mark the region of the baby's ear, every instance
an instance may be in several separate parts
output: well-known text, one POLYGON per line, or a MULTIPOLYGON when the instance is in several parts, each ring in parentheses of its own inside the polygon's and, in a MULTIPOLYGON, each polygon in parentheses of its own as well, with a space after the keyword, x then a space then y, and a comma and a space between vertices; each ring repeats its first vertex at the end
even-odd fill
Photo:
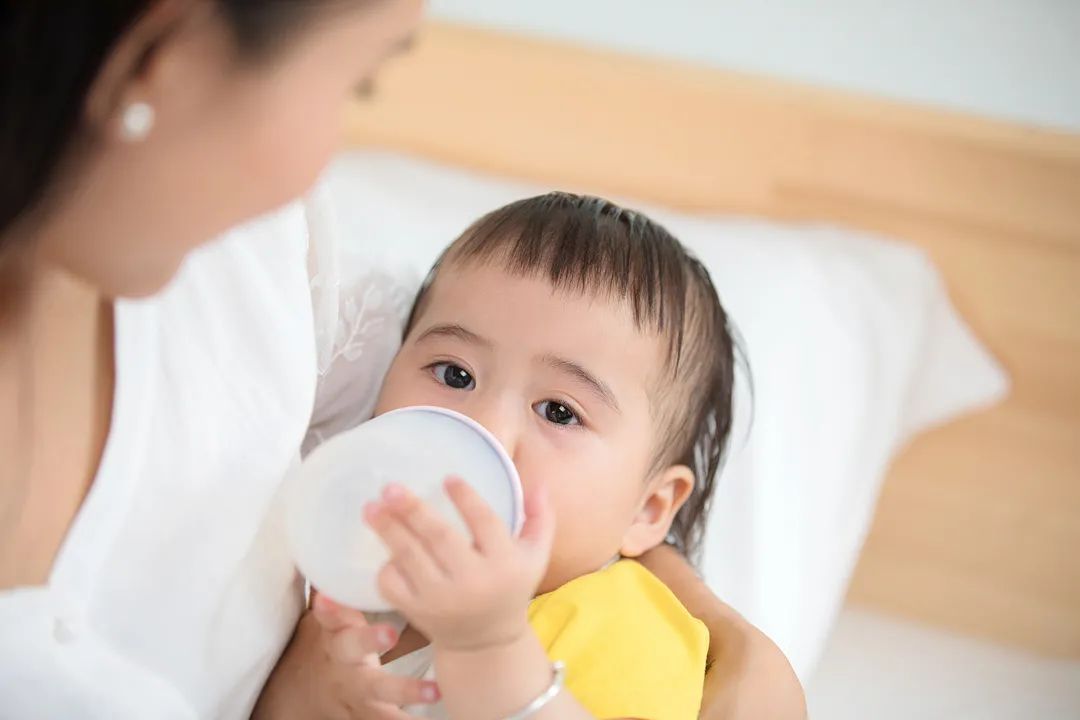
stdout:
POLYGON ((674 465, 659 473, 648 482, 636 517, 624 536, 620 551, 623 557, 637 557, 660 544, 665 540, 676 514, 690 496, 695 484, 693 471, 685 465, 674 465))

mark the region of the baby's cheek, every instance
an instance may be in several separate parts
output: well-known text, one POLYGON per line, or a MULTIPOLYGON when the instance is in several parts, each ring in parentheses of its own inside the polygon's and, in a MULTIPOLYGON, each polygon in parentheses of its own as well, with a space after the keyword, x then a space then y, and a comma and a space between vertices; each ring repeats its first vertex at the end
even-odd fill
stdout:
POLYGON ((549 591, 577 577, 600 569, 617 556, 625 533, 629 526, 626 510, 617 502, 583 482, 562 484, 551 488, 551 499, 556 519, 556 535, 550 564, 541 591, 549 591))
POLYGON ((619 455, 600 438, 568 432, 534 434, 515 448, 514 460, 526 489, 538 478, 544 478, 556 523, 556 533, 549 568, 540 592, 550 591, 577 577, 598 570, 617 556, 624 536, 631 524, 640 490, 620 462, 619 455))
POLYGON ((406 361, 402 361, 399 357, 392 366, 382 387, 376 408, 376 415, 405 407, 421 405, 447 406, 446 402, 440 402, 435 384, 430 379, 410 366, 406 361))

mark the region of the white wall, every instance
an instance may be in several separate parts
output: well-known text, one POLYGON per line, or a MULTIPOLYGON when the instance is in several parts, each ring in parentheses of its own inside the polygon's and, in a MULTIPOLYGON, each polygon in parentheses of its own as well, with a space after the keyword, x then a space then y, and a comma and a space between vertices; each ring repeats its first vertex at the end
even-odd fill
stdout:
POLYGON ((677 57, 719 66, 937 105, 1033 124, 1080 131, 1080 0, 432 0, 432 14, 442 18, 526 31, 636 52, 677 57))

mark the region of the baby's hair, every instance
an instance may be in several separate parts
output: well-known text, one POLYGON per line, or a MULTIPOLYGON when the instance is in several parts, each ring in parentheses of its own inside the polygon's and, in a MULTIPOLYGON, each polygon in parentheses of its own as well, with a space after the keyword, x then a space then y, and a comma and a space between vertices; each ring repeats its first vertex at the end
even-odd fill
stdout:
POLYGON ((698 559, 714 487, 731 430, 735 343, 727 316, 705 267, 666 230, 643 214, 595 197, 556 192, 515 202, 487 214, 466 230, 436 263, 416 298, 406 329, 406 337, 423 311, 427 292, 442 267, 494 262, 515 276, 548 278, 553 289, 626 301, 639 330, 658 334, 668 341, 665 379, 650 394, 655 419, 662 432, 656 447, 653 472, 678 463, 688 466, 695 474, 694 492, 675 517, 668 540, 692 561, 698 559))

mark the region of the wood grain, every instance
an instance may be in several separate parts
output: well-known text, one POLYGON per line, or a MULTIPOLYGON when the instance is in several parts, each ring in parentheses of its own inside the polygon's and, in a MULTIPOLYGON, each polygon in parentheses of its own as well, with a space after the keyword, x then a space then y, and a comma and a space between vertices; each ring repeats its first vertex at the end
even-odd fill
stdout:
POLYGON ((895 462, 851 589, 850 600, 896 614, 1056 655, 1080 657, 1080 296, 1080 138, 767 79, 446 25, 432 25, 422 34, 416 52, 385 73, 376 102, 351 109, 349 133, 355 144, 390 148, 485 171, 636 198, 685 210, 755 214, 781 219, 823 219, 904 238, 926 249, 941 269, 957 306, 1013 376, 1014 392, 1002 406, 919 437, 895 462))

